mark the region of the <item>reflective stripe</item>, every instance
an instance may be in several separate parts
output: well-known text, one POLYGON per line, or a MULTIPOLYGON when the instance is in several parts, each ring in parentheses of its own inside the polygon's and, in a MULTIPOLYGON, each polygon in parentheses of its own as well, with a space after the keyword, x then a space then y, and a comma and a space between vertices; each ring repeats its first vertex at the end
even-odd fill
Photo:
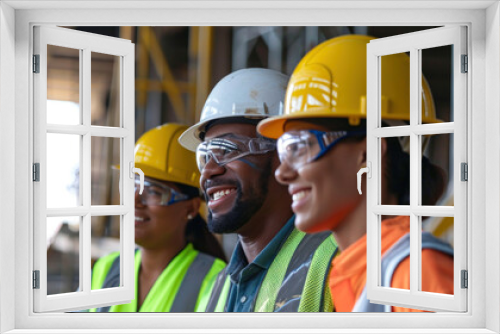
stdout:
MULTIPOLYGON (((384 255, 381 262, 382 282, 381 286, 387 287, 391 287, 392 278, 396 269, 402 261, 408 257, 410 253, 410 234, 408 233, 399 239, 384 255)), ((359 298, 356 302, 352 312, 391 312, 393 308, 389 305, 371 304, 367 298, 367 291, 365 286, 359 298)), ((453 256, 453 250, 450 245, 435 237, 428 232, 422 232, 422 249, 429 249, 436 250, 449 255, 453 256)))
POLYGON ((230 285, 230 280, 229 276, 228 276, 225 281, 221 293, 222 296, 226 296, 223 298, 219 299, 215 308, 215 312, 224 312, 226 311, 225 306, 226 308, 227 297, 229 293, 230 285))
MULTIPOLYGON (((208 302, 207 305, 205 312, 215 312, 215 310, 219 300, 221 299, 221 293, 225 284, 224 283, 224 282, 228 276, 226 278, 226 273, 227 267, 221 271, 218 275, 208 302)), ((227 299, 227 296, 224 298, 227 299)))
POLYGON ((204 253, 199 252, 186 273, 169 312, 192 312, 198 298, 201 286, 205 278, 212 266, 215 260, 214 257, 204 253))
POLYGON ((102 287, 103 288, 118 287, 120 284, 120 256, 117 256, 113 262, 113 263, 110 268, 107 275, 102 287))
MULTIPOLYGON (((277 297, 275 304, 274 311, 283 312, 297 312, 302 301, 306 297, 303 294, 308 276, 310 281, 317 281, 318 284, 323 285, 325 275, 323 265, 321 269, 314 265, 314 273, 311 265, 313 258, 320 250, 320 246, 327 238, 331 237, 331 232, 324 232, 315 234, 307 234, 301 241, 294 253, 289 265, 277 297), (289 303, 294 305, 287 305, 289 303)), ((320 258, 316 259, 315 263, 323 262, 329 268, 331 253, 325 255, 328 261, 328 263, 320 258)), ((320 310, 319 306, 320 298, 317 305, 313 306, 315 310, 320 310)), ((322 294, 323 289, 319 289, 318 293, 322 294)))
MULTIPOLYGON (((118 255, 114 260, 107 274, 101 289, 107 288, 114 287, 119 287, 120 285, 120 256, 118 255)), ((97 308, 96 312, 109 312, 111 306, 107 306, 103 307, 97 308)))
POLYGON ((117 252, 113 252, 96 262, 92 269, 91 278, 92 279, 91 284, 91 289, 93 290, 101 288, 106 278, 106 276, 110 269, 115 259, 121 253, 117 252))

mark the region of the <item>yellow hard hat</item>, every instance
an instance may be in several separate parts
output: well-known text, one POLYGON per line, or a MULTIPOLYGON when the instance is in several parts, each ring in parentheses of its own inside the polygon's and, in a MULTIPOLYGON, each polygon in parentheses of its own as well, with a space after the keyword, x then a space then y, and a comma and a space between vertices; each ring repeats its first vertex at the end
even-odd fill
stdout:
POLYGON ((178 139, 180 136, 188 127, 180 124, 168 123, 150 130, 142 135, 136 143, 134 152, 135 158, 135 167, 140 168, 146 176, 166 181, 179 183, 199 188, 199 181, 200 175, 198 170, 194 153, 184 148, 179 144, 178 139))
MULTIPOLYGON (((270 138, 279 138, 284 132, 284 124, 289 119, 314 118, 347 118, 351 126, 359 125, 361 119, 366 117, 366 46, 373 37, 361 35, 347 35, 325 41, 306 54, 296 67, 290 79, 287 89, 286 94, 284 115, 274 117, 261 121, 258 126, 258 131, 263 135, 270 138)), ((410 85, 409 58, 406 54, 397 54, 382 57, 382 120, 404 120, 409 121, 410 113, 409 89, 410 85)), ((422 122, 427 123, 441 122, 436 118, 434 103, 428 83, 423 77, 422 92, 422 122)))

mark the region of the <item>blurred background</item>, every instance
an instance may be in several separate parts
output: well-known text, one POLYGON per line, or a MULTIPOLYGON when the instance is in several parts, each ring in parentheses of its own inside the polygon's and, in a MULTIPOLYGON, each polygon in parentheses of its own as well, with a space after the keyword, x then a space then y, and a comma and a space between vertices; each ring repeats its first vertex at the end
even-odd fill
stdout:
MULTIPOLYGON (((299 27, 260 26, 255 27, 65 27, 71 29, 131 40, 135 45, 135 140, 152 128, 167 122, 178 122, 192 125, 198 121, 205 99, 218 81, 231 72, 242 68, 257 67, 274 69, 290 75, 302 57, 315 46, 328 39, 347 34, 367 34, 379 38, 432 28, 428 27, 299 27)), ((48 123, 63 124, 79 124, 79 51, 55 46, 48 46, 48 123)), ((48 295, 74 291, 78 288, 79 264, 79 218, 59 217, 49 219, 47 225, 48 295)), ((47 207, 76 207, 80 195, 79 174, 80 144, 77 136, 49 134, 47 138, 48 184, 47 207)), ((92 99, 91 108, 91 125, 119 126, 119 85, 120 65, 118 57, 93 52, 91 60, 92 99)), ((91 145, 92 157, 92 205, 119 204, 118 173, 112 167, 119 164, 120 140, 93 136, 91 145)), ((449 47, 424 50, 422 66, 434 97, 438 119, 453 121, 451 98, 451 57, 453 50, 449 47)), ((92 217, 92 263, 103 255, 119 250, 120 216, 92 217)), ((453 177, 450 162, 453 157, 453 135, 432 136, 425 155, 444 170, 449 181, 453 177)), ((430 218, 425 220, 424 227, 452 243, 453 218, 430 218)), ((236 235, 218 236, 229 259, 236 241, 236 235)), ((453 184, 449 182, 448 191, 440 200, 440 205, 453 205, 453 184)))

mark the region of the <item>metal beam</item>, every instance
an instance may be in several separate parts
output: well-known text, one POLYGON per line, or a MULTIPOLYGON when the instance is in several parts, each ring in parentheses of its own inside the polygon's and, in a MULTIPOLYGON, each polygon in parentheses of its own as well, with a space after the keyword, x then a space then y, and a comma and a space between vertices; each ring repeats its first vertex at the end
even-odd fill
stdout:
POLYGON ((157 70, 163 79, 162 83, 164 90, 171 102, 178 121, 183 122, 185 121, 185 108, 179 88, 175 85, 175 80, 156 36, 150 27, 144 27, 138 31, 143 39, 144 46, 149 52, 157 70), (174 83, 173 85, 168 83, 174 83))
POLYGON ((199 36, 198 40, 199 44, 199 53, 197 70, 196 83, 195 109, 194 116, 194 122, 197 122, 200 118, 202 109, 209 94, 210 89, 211 65, 213 42, 213 27, 207 26, 199 28, 199 36))

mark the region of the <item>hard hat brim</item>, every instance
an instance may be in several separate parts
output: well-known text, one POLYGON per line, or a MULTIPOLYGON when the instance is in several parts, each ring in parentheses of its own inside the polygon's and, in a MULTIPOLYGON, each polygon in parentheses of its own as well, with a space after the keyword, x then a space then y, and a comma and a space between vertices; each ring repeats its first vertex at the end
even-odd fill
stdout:
POLYGON ((352 118, 354 114, 350 113, 341 113, 337 112, 333 113, 325 113, 324 108, 316 108, 311 110, 298 112, 299 113, 288 114, 269 118, 262 121, 258 124, 257 129, 258 132, 265 137, 273 139, 277 139, 285 133, 285 124, 288 120, 295 119, 320 118, 352 118))
MULTIPOLYGON (((352 118, 361 119, 366 119, 366 116, 357 116, 350 112, 340 113, 342 112, 325 112, 325 108, 316 108, 314 109, 308 110, 295 113, 272 117, 261 121, 257 126, 257 130, 262 136, 273 139, 277 139, 285 133, 285 124, 288 120, 297 119, 322 118, 337 118, 354 119, 352 118)), ((442 123, 442 120, 435 118, 424 118, 422 123, 442 123)), ((403 117, 398 117, 395 115, 392 117, 383 117, 383 119, 402 120, 407 120, 403 117)))

